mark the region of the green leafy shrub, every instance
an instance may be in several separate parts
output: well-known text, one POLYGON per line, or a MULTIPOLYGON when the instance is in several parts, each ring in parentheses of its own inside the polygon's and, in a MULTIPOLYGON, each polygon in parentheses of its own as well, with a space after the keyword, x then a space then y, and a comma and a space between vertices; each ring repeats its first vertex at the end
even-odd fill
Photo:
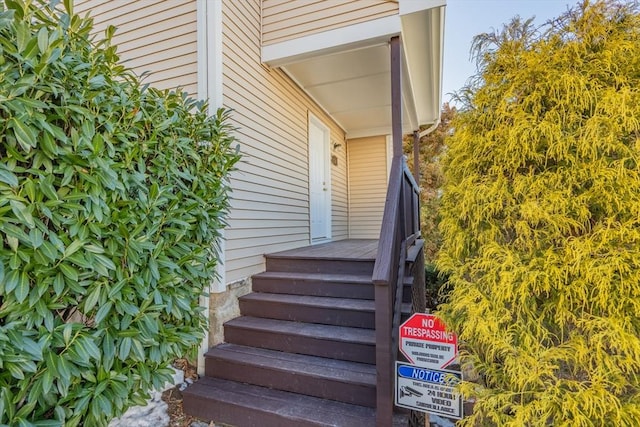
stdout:
POLYGON ((637 3, 598 1, 582 3, 537 31, 528 21, 515 20, 496 34, 485 34, 476 39, 479 67, 476 83, 462 92, 468 103, 454 121, 445 168, 445 186, 441 210, 443 241, 438 267, 448 275, 453 288, 440 313, 464 344, 462 360, 480 374, 479 384, 463 383, 462 392, 476 400, 475 413, 461 425, 504 426, 640 426, 640 164, 640 15, 637 3))
POLYGON ((214 117, 207 117, 206 106, 183 95, 140 86, 137 77, 120 65, 109 39, 94 44, 89 37, 92 22, 72 14, 70 0, 63 11, 52 10, 47 4, 5 0, 0 1, 0 425, 102 425, 134 403, 143 403, 149 389, 161 385, 171 377, 166 365, 173 359, 183 355, 200 343, 207 322, 197 302, 215 272, 218 239, 228 204, 226 176, 238 158, 234 149, 226 112, 220 109, 214 117))

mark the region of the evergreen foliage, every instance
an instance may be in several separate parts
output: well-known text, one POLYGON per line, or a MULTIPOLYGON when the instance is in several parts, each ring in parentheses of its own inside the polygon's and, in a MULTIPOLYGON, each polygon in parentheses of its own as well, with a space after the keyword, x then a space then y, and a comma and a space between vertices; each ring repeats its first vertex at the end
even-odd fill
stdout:
POLYGON ((184 95, 141 86, 136 76, 117 63, 116 49, 108 42, 113 29, 107 30, 107 39, 94 44, 90 39, 91 21, 72 14, 72 0, 53 9, 43 1, 1 0, 0 5, 0 426, 102 426, 133 403, 144 404, 149 389, 163 385, 172 375, 167 366, 172 359, 183 356, 200 343, 207 322, 197 301, 214 275, 217 256, 216 242, 228 207, 226 177, 237 160, 225 110, 208 118, 205 104, 191 100, 184 95))
POLYGON ((479 383, 464 382, 461 389, 467 397, 476 399, 475 413, 460 424, 484 426, 640 426, 640 171, 640 14, 637 3, 606 1, 584 2, 537 30, 529 22, 516 19, 495 34, 480 35, 475 41, 479 70, 476 81, 464 90, 465 107, 454 122, 454 135, 449 139, 445 167, 445 186, 441 210, 443 241, 438 267, 447 274, 453 289, 440 314, 463 342, 462 361, 480 374, 479 383))
MULTIPOLYGON (((457 109, 446 103, 442 106, 440 123, 432 132, 422 137, 419 143, 420 175, 421 230, 425 244, 424 249, 426 263, 434 263, 441 244, 441 235, 438 229, 438 219, 440 203, 441 188, 443 184, 443 174, 440 160, 446 148, 445 140, 451 131, 451 124, 457 109)), ((406 135, 403 140, 403 150, 408 159, 409 168, 413 171, 413 135, 406 135)), ((420 131, 427 130, 427 126, 421 126, 420 131)))

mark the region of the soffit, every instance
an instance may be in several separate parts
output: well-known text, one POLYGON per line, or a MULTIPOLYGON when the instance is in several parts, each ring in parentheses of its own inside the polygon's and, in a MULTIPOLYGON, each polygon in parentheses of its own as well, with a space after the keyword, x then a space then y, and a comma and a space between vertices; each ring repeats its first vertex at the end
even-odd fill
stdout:
POLYGON ((425 10, 413 11, 405 15, 382 18, 379 22, 379 31, 369 23, 361 34, 367 34, 356 40, 347 40, 343 44, 326 42, 332 39, 339 39, 340 33, 335 31, 329 32, 325 40, 318 40, 319 34, 288 49, 285 43, 281 50, 290 56, 277 58, 277 49, 269 47, 267 63, 281 66, 346 132, 348 138, 385 134, 391 133, 391 88, 389 40, 392 36, 401 35, 403 43, 403 76, 402 80, 403 102, 403 131, 409 133, 423 124, 431 124, 437 120, 441 101, 442 33, 444 21, 443 7, 425 10), (304 51, 304 45, 314 46, 316 50, 304 51))

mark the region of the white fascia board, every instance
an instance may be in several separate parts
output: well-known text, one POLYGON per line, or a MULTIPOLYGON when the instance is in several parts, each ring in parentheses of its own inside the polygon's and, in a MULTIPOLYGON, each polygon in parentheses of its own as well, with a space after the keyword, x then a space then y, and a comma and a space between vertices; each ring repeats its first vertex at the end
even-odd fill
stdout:
POLYGON ((441 98, 443 51, 444 16, 444 7, 426 10, 402 16, 403 34, 403 45, 408 73, 408 83, 411 87, 411 91, 414 95, 415 109, 415 115, 418 125, 432 124, 439 117, 441 98))
POLYGON ((433 114, 427 117, 422 117, 421 121, 424 123, 434 123, 439 120, 442 101, 442 86, 443 74, 444 52, 444 34, 445 16, 446 8, 435 9, 430 12, 431 24, 431 44, 430 49, 432 61, 432 68, 431 72, 432 78, 431 82, 434 93, 438 96, 433 97, 433 104, 432 106, 433 114))
POLYGON ((399 0, 399 15, 403 15, 443 6, 446 6, 446 0, 399 0))
POLYGON ((420 94, 414 94, 414 88, 412 84, 412 77, 407 63, 407 59, 403 49, 403 54, 402 58, 404 62, 402 69, 402 82, 403 118, 403 122, 408 118, 408 123, 403 123, 406 128, 407 125, 412 130, 419 128, 419 117, 418 119, 416 100, 414 95, 420 96, 420 94))
POLYGON ((275 67, 281 66, 316 56, 371 46, 377 44, 388 43, 390 38, 401 33, 401 22, 398 14, 387 17, 352 25, 273 44, 262 47, 262 61, 270 66, 275 67))

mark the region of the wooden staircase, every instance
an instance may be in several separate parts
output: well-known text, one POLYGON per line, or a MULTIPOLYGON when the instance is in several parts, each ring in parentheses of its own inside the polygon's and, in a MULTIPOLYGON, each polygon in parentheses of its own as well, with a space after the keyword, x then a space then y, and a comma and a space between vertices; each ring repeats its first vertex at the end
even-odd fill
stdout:
POLYGON ((354 242, 347 258, 335 252, 331 257, 321 253, 332 246, 317 245, 301 251, 291 251, 267 256, 266 272, 253 276, 253 293, 240 298, 241 316, 225 323, 225 343, 212 348, 206 355, 205 376, 184 391, 184 411, 190 415, 239 427, 375 426, 376 391, 374 287, 372 283, 376 241, 354 242))

